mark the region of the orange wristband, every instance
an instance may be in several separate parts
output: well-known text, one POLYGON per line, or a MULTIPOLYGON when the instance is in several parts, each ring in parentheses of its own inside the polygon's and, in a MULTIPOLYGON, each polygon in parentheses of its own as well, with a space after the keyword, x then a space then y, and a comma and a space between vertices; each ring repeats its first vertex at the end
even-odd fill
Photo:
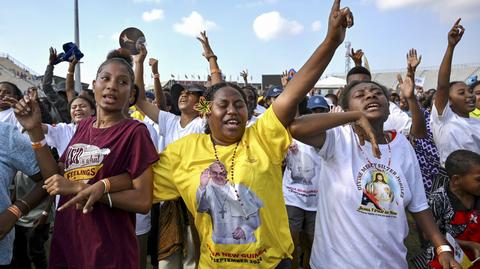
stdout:
POLYGON ((31 142, 32 148, 35 150, 37 150, 45 146, 46 145, 46 141, 45 138, 40 141, 38 142, 31 142))
POLYGON ((17 220, 21 218, 22 214, 19 208, 15 205, 12 205, 6 209, 11 213, 16 216, 17 220))

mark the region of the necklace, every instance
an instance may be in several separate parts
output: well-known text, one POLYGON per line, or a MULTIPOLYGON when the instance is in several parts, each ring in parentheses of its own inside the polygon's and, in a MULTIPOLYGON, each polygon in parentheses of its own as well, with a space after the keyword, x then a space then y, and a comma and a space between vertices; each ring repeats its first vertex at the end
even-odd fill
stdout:
MULTIPOLYGON (((357 136, 355 136, 356 141, 359 148, 362 154, 369 164, 376 167, 377 166, 373 163, 371 161, 368 157, 366 153, 365 153, 358 140, 357 136)), ((386 135, 384 134, 385 141, 386 141, 389 153, 388 163, 387 166, 390 167, 391 163, 392 154, 390 145, 386 135)))
MULTIPOLYGON (((249 219, 244 208, 244 205, 241 199, 237 189, 235 186, 234 177, 234 169, 235 163, 236 151, 240 142, 241 141, 238 141, 233 151, 233 153, 230 171, 230 181, 227 176, 227 183, 230 183, 235 193, 238 202, 239 202, 246 219, 248 220, 249 219)), ((210 137, 213 145, 215 157, 217 162, 222 163, 219 159, 215 141, 214 141, 213 137, 210 137)), ((219 212, 223 215, 226 212, 219 212)), ((223 208, 221 209, 224 211, 223 208)))

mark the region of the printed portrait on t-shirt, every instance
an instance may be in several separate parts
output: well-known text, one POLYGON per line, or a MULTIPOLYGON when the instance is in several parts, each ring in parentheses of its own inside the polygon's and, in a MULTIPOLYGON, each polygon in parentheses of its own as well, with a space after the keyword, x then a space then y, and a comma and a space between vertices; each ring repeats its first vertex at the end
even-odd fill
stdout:
POLYGON ((260 225, 260 220, 259 211, 263 204, 256 194, 243 184, 233 184, 228 181, 226 168, 223 163, 216 161, 202 172, 200 179, 200 185, 197 191, 197 212, 209 214, 213 222, 212 239, 215 244, 243 244, 256 242, 256 238, 254 233, 260 225))
POLYGON ((384 169, 379 169, 372 164, 368 164, 360 170, 357 179, 357 186, 362 193, 361 203, 357 211, 367 214, 394 217, 398 215, 399 205, 398 200, 403 198, 403 188, 398 174, 392 168, 384 169))
POLYGON ((291 184, 299 184, 310 185, 312 184, 312 180, 315 176, 316 172, 315 163, 311 156, 308 154, 299 150, 297 143, 292 143, 287 154, 286 160, 286 164, 287 168, 291 173, 291 177, 292 181, 291 184))

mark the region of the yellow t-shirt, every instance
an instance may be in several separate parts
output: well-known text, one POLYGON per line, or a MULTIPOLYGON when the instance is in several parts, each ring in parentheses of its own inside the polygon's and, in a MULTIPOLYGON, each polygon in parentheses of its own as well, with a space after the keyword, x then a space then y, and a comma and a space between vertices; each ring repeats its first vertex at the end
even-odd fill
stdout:
POLYGON ((474 111, 470 112, 469 116, 473 118, 475 118, 480 119, 480 108, 476 108, 474 111))
POLYGON ((160 155, 160 159, 154 166, 154 202, 182 197, 195 220, 195 224, 200 236, 201 244, 201 252, 199 268, 274 268, 282 259, 290 258, 293 248, 282 190, 282 176, 281 165, 291 141, 291 136, 270 107, 253 126, 247 128, 237 148, 234 163, 234 184, 225 181, 225 178, 231 179, 232 157, 236 144, 225 146, 216 146, 219 159, 226 167, 223 176, 218 164, 213 164, 216 160, 213 146, 210 136, 205 134, 192 134, 169 145, 160 155), (207 184, 202 187, 200 183, 201 176, 207 179, 207 184))

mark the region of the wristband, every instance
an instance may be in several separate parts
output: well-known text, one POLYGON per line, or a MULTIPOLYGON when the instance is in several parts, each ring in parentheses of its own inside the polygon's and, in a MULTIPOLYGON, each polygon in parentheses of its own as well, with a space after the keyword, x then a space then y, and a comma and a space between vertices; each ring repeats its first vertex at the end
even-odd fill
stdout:
POLYGON ((68 75, 74 75, 74 72, 72 72, 68 71, 67 74, 68 75))
POLYGON ((46 140, 45 138, 40 141, 38 142, 31 142, 31 145, 34 150, 36 150, 40 149, 46 145, 46 140))
POLYGON ((216 61, 218 59, 216 55, 211 55, 207 57, 207 61, 211 60, 209 59, 211 58, 215 58, 216 61))
POLYGON ((106 193, 109 203, 110 208, 112 208, 113 204, 111 198, 110 193, 106 193))
POLYGON ((42 215, 47 217, 49 215, 47 211, 46 212, 45 210, 41 212, 41 216, 42 215))
POLYGON ((436 248, 436 254, 439 255, 444 252, 452 252, 452 250, 450 246, 448 245, 442 245, 436 248))
POLYGON ((17 220, 21 218, 22 214, 19 208, 15 205, 12 205, 6 209, 13 214, 17 219, 17 220))
POLYGON ((101 180, 104 185, 104 193, 108 193, 110 192, 110 188, 111 186, 110 182, 108 178, 104 179, 101 180))
POLYGON ((152 72, 152 78, 157 79, 161 78, 159 77, 161 76, 157 73, 158 74, 153 74, 152 72))

